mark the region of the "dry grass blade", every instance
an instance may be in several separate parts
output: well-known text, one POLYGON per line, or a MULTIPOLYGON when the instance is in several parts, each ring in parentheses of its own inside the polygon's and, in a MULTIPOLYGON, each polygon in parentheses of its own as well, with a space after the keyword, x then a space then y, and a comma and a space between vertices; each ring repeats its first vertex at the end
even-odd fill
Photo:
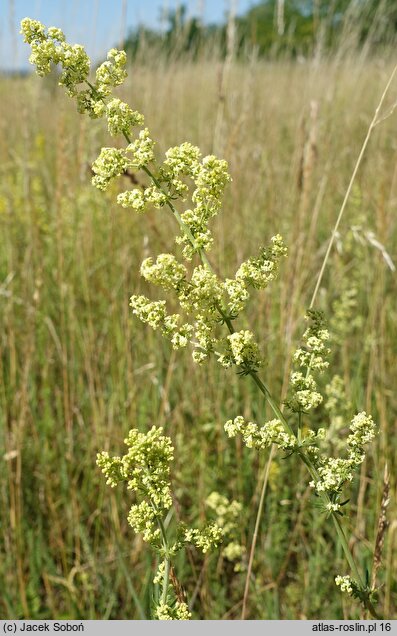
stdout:
POLYGON ((186 603, 187 596, 185 591, 182 587, 176 576, 173 566, 171 566, 170 573, 170 578, 177 600, 181 603, 186 603))
POLYGON ((254 557, 257 540, 258 539, 260 520, 262 515, 269 476, 271 464, 275 453, 275 448, 274 444, 271 448, 268 460, 266 464, 263 481, 258 509, 256 517, 255 527, 250 551, 249 560, 245 582, 245 586, 242 607, 241 620, 245 620, 246 614, 248 597, 254 557))
POLYGON ((397 64, 393 70, 386 85, 374 114, 362 146, 356 163, 347 189, 328 245, 327 249, 316 283, 312 298, 310 304, 310 310, 314 305, 329 256, 341 221, 344 213, 360 166, 373 130, 379 121, 378 117, 386 96, 391 85, 397 70, 397 64))
POLYGON ((390 502, 389 491, 390 493, 390 478, 387 463, 385 466, 383 480, 383 488, 382 497, 378 521, 377 533, 375 543, 371 583, 371 589, 375 589, 377 574, 381 564, 383 550, 386 532, 389 525, 387 517, 387 509, 390 502))

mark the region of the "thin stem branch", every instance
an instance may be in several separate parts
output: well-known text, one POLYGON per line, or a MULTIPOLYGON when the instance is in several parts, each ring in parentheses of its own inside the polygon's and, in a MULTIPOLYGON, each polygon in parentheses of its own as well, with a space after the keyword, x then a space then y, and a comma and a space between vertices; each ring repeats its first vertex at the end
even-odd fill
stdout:
POLYGON ((161 600, 164 605, 167 603, 168 590, 169 586, 170 568, 170 559, 167 557, 165 560, 165 568, 164 573, 163 584, 161 600))
POLYGON ((156 516, 156 520, 161 534, 165 556, 164 559, 165 565, 162 588, 161 603, 166 604, 168 594, 170 575, 171 565, 171 561, 169 555, 169 548, 167 534, 162 520, 158 513, 156 505, 151 501, 151 504, 156 516))

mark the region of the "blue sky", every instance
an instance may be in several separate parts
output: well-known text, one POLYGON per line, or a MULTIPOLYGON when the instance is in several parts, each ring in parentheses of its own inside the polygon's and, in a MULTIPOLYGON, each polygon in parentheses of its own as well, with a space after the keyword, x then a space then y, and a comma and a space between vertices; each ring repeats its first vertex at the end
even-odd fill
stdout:
MULTIPOLYGON (((161 28, 160 16, 162 8, 175 9, 181 2, 176 0, 8 0, 0 0, 0 69, 18 69, 27 67, 26 61, 29 53, 29 47, 23 44, 19 31, 19 23, 22 18, 28 16, 39 20, 48 26, 58 26, 64 30, 69 41, 84 44, 89 55, 96 59, 101 59, 109 48, 120 41, 125 33, 131 28, 142 23, 155 28, 161 28)), ((202 15, 205 22, 221 22, 232 3, 239 13, 244 12, 255 3, 254 0, 184 0, 189 15, 202 15)))

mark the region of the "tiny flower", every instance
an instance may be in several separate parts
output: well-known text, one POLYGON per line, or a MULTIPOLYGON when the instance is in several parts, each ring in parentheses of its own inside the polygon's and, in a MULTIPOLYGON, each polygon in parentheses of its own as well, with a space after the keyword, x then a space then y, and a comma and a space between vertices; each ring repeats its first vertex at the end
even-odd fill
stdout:
POLYGON ((336 512, 340 510, 341 506, 339 503, 329 501, 326 505, 326 509, 330 512, 336 512))
POLYGON ((203 159, 194 178, 196 189, 192 196, 193 202, 197 203, 200 209, 206 209, 207 216, 213 216, 218 212, 225 187, 231 179, 228 170, 228 165, 226 161, 219 159, 213 155, 209 155, 203 159))
POLYGON ((340 587, 341 591, 347 593, 348 595, 352 595, 353 593, 353 584, 352 580, 350 576, 341 576, 339 575, 335 577, 335 582, 338 587, 340 587))
POLYGON ((136 212, 141 213, 147 210, 148 206, 152 205, 156 208, 161 208, 167 201, 166 195, 153 186, 144 189, 143 191, 137 188, 121 193, 117 196, 117 200, 118 204, 125 208, 132 207, 136 212))
POLYGON ((149 503, 143 500, 139 505, 134 505, 132 506, 128 515, 128 522, 136 533, 141 533, 144 541, 150 543, 156 543, 160 536, 160 532, 156 525, 155 521, 156 515, 153 509, 149 503))
POLYGON ((340 458, 322 458, 320 460, 320 464, 317 469, 321 479, 315 482, 311 482, 318 493, 326 492, 331 494, 339 492, 343 484, 348 481, 349 482, 353 480, 353 464, 351 460, 340 458))
POLYGON ((148 205, 152 205, 158 209, 162 208, 167 202, 167 195, 163 192, 158 189, 157 186, 151 186, 144 189, 144 197, 148 205))
POLYGON ((242 504, 234 500, 230 502, 227 497, 215 491, 214 490, 207 498, 205 502, 207 506, 211 508, 217 515, 216 521, 217 525, 223 529, 224 534, 230 534, 230 531, 237 525, 237 521, 240 517, 242 510, 242 504))
POLYGON ((143 322, 148 324, 154 329, 160 328, 164 336, 168 337, 176 349, 187 345, 193 333, 193 327, 187 323, 181 324, 181 316, 178 314, 169 315, 166 310, 166 301, 151 301, 142 295, 133 295, 130 300, 130 305, 134 314, 143 322))
POLYGON ((153 584, 158 584, 162 583, 164 578, 166 566, 166 561, 162 561, 159 565, 155 576, 153 580, 153 584))
POLYGON ((189 313, 196 311, 202 312, 213 312, 220 301, 222 296, 222 287, 216 275, 209 270, 206 266, 198 265, 193 271, 189 284, 182 287, 178 295, 181 306, 189 313))
POLYGON ((77 108, 78 112, 82 114, 87 113, 90 117, 94 119, 102 117, 104 114, 106 109, 105 105, 102 101, 97 99, 93 92, 91 88, 79 91, 76 96, 77 108))
POLYGON ((76 44, 72 46, 67 44, 63 44, 63 51, 60 56, 60 60, 62 67, 62 72, 59 80, 59 84, 65 86, 67 93, 71 96, 77 96, 77 86, 87 80, 90 69, 90 60, 85 51, 83 46, 76 44))

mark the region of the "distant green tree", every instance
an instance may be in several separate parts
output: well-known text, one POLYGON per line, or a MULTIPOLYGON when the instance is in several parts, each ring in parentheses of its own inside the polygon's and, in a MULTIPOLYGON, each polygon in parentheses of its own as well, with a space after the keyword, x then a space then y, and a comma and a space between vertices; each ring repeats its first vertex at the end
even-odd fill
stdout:
MULTIPOLYGON (((368 42, 372 48, 396 42, 397 34, 397 0, 263 0, 236 19, 237 42, 236 51, 240 57, 253 50, 259 55, 287 55, 292 56, 312 54, 318 44, 328 50, 337 46, 340 36, 347 31, 355 34, 357 45, 368 42)), ((159 48, 164 53, 175 58, 188 55, 193 59, 215 41, 222 56, 226 55, 226 25, 203 25, 199 17, 188 17, 186 6, 182 4, 176 9, 163 14, 166 24, 166 30, 161 32, 141 27, 131 32, 126 43, 127 52, 134 57, 143 41, 147 45, 159 48)))
POLYGON ((175 10, 167 11, 164 16, 169 24, 165 34, 165 47, 168 53, 180 55, 189 52, 194 58, 203 42, 204 30, 200 19, 196 17, 188 17, 186 5, 183 4, 178 6, 175 10))
POLYGON ((376 0, 356 1, 357 6, 356 8, 359 15, 359 22, 361 26, 360 40, 361 44, 370 38, 372 45, 376 47, 383 44, 389 44, 395 41, 397 34, 397 4, 396 0, 376 0))
MULTIPOLYGON (((351 13, 357 17, 357 12, 362 18, 363 12, 359 6, 353 11, 353 5, 374 5, 380 4, 375 0, 295 0, 263 0, 238 20, 240 47, 254 46, 260 56, 271 51, 275 54, 286 53, 295 56, 300 54, 305 55, 310 54, 314 49, 320 38, 322 43, 329 48, 337 41, 338 35, 341 31, 346 17, 351 13)), ((368 14, 366 21, 371 22, 368 14)))
POLYGON ((157 47, 161 49, 167 56, 178 57, 188 55, 195 58, 209 38, 210 34, 218 31, 218 27, 203 27, 201 20, 196 17, 188 17, 186 5, 181 4, 174 10, 168 10, 161 15, 162 19, 166 24, 165 32, 157 31, 142 26, 130 32, 125 44, 126 51, 131 57, 135 57, 141 45, 157 47))

